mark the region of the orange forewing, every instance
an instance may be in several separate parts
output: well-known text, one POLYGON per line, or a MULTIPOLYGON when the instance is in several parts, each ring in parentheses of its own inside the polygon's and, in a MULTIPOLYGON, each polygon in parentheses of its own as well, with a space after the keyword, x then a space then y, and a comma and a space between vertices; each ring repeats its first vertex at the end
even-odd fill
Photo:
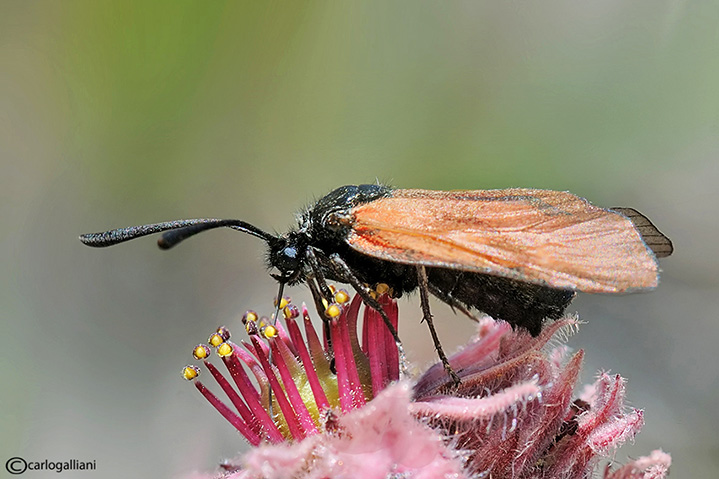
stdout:
POLYGON ((394 262, 449 268, 501 276, 557 288, 596 293, 615 293, 656 287, 658 282, 658 268, 656 260, 629 219, 615 212, 593 206, 584 199, 566 192, 530 189, 465 191, 394 190, 392 196, 375 200, 352 208, 353 224, 347 241, 352 248, 364 254, 394 262))

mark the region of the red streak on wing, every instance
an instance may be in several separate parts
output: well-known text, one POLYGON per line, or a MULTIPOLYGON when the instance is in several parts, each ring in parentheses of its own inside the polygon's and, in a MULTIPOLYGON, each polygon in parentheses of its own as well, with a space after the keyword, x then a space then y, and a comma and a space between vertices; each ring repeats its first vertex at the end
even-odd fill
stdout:
POLYGON ((496 275, 557 288, 596 293, 616 293, 656 287, 658 282, 658 265, 655 257, 645 244, 630 220, 619 213, 593 206, 584 199, 567 192, 529 189, 463 191, 395 190, 392 196, 375 200, 352 209, 354 223, 347 240, 352 248, 364 254, 393 262, 431 266, 496 275))

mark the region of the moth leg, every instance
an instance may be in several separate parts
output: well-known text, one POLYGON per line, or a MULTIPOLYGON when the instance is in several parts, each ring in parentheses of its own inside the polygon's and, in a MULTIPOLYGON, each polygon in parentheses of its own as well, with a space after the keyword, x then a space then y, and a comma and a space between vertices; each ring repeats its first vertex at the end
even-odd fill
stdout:
POLYGON ((322 321, 323 331, 323 336, 327 344, 329 351, 332 351, 332 340, 330 332, 330 325, 325 313, 328 304, 323 296, 320 292, 320 288, 316 279, 313 275, 307 275, 305 281, 309 288, 312 295, 315 307, 322 321))
POLYGON ((443 292, 431 284, 428 284, 428 289, 430 293, 439 299, 443 302, 450 306, 450 308, 458 310, 465 315, 471 320, 475 322, 479 322, 479 318, 474 314, 462 303, 457 300, 449 294, 443 292))
POLYGON ((433 323, 432 316, 429 304, 429 291, 427 274, 424 265, 417 265, 418 281, 423 319, 428 325, 434 344, 437 353, 445 369, 455 386, 459 385, 461 381, 457 373, 453 370, 443 349, 433 323))
POLYGON ((402 354, 404 352, 396 330, 380 303, 376 299, 372 297, 370 288, 361 282, 355 275, 349 266, 343 261, 339 255, 335 253, 329 257, 332 264, 338 271, 340 276, 346 279, 354 288, 366 304, 378 312, 381 316, 402 354))
MULTIPOLYGON (((322 271, 318 260, 313 248, 307 248, 307 257, 314 276, 319 287, 322 297, 329 302, 333 300, 333 295, 326 281, 326 279, 322 271)), ((324 313, 320 314, 324 317, 324 313)))
POLYGON ((324 318, 324 311, 326 308, 324 302, 326 299, 320 291, 316 277, 312 274, 307 274, 305 278, 305 282, 309 288, 312 296, 315 307, 320 316, 324 318))
POLYGON ((327 342, 330 351, 332 351, 332 347, 329 321, 325 315, 325 311, 333 299, 333 295, 324 275, 321 270, 318 260, 312 248, 308 248, 307 254, 312 274, 306 281, 310 289, 318 313, 323 323, 323 332, 327 342))

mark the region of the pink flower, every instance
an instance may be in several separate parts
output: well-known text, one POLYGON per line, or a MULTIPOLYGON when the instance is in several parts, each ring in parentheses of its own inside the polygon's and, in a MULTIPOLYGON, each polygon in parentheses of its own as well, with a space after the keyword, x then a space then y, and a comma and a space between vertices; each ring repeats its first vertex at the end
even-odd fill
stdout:
POLYGON ((648 456, 641 457, 625 465, 614 471, 610 471, 609 466, 605 469, 604 475, 605 479, 659 479, 667 477, 671 463, 671 457, 666 453, 660 450, 655 450, 648 456))
MULTIPOLYGON (((195 347, 195 357, 202 360, 234 408, 214 396, 197 378, 200 369, 188 365, 182 373, 255 448, 218 476, 236 479, 283 478, 378 478, 397 477, 428 478, 452 477, 537 478, 590 478, 605 458, 642 429, 643 411, 624 407, 624 379, 603 374, 577 398, 573 397, 584 351, 570 355, 566 346, 549 347, 551 339, 577 329, 576 319, 567 318, 547 325, 538 338, 487 317, 480 320, 477 337, 449 359, 462 382, 455 387, 439 362, 413 382, 399 375, 403 368, 397 348, 378 313, 364 307, 361 345, 357 330, 361 301, 357 296, 350 303, 348 294, 340 290, 327 310, 330 318, 320 341, 304 304, 301 308, 305 332, 304 340, 296 322, 300 312, 292 304, 282 305, 287 328, 273 324, 251 312, 244 315, 251 342, 231 343, 225 327, 209 338, 227 368, 225 375, 208 361, 210 349, 203 345, 195 347)), ((612 471, 608 466, 603 471, 605 479, 661 478, 667 475, 671 457, 659 451, 612 471)), ((383 294, 379 298, 396 328, 398 315, 396 302, 383 294)))

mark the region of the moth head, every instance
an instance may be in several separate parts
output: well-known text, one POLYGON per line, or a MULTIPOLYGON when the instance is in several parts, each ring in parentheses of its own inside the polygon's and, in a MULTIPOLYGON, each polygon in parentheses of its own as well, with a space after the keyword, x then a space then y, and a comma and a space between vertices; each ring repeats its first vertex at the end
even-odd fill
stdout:
POLYGON ((303 234, 298 232, 292 232, 274 239, 268 242, 269 248, 268 260, 269 266, 276 269, 280 274, 272 274, 278 281, 285 282, 292 282, 301 276, 302 271, 305 266, 307 251, 307 240, 303 234))

